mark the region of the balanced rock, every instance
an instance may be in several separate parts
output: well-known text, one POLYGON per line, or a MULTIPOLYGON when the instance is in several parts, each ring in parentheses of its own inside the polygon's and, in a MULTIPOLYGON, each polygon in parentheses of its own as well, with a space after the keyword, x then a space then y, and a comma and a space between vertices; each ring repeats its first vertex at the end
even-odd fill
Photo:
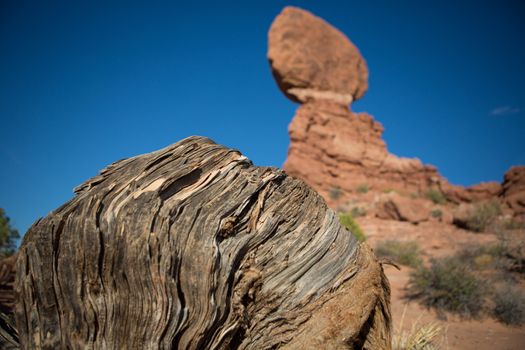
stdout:
POLYGON ((18 257, 16 286, 19 297, 16 316, 22 348, 73 349, 343 349, 390 349, 390 331, 389 286, 381 266, 366 244, 360 244, 339 222, 334 212, 327 207, 321 197, 302 182, 292 178, 276 168, 257 167, 237 151, 220 146, 206 138, 191 137, 159 151, 116 162, 76 189, 74 198, 33 225, 25 236, 18 257))
POLYGON ((295 101, 305 102, 310 99, 325 99, 336 100, 344 104, 348 104, 364 95, 367 89, 368 83, 368 73, 366 64, 359 51, 344 34, 320 18, 315 16, 309 12, 295 7, 286 7, 275 19, 271 26, 268 37, 269 44, 268 56, 273 74, 281 90, 290 98, 295 101))

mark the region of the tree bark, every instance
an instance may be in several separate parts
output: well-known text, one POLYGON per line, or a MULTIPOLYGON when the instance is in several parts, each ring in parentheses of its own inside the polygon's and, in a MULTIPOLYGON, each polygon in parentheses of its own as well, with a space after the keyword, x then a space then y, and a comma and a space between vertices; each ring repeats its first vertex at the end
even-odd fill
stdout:
POLYGON ((22 348, 130 349, 389 349, 391 328, 388 283, 381 266, 366 244, 361 244, 339 224, 337 216, 325 204, 321 197, 302 182, 275 168, 257 167, 237 151, 225 148, 203 137, 190 137, 162 150, 113 163, 96 176, 75 189, 76 197, 33 225, 25 236, 18 256, 16 286, 19 297, 16 309, 16 321, 22 348))

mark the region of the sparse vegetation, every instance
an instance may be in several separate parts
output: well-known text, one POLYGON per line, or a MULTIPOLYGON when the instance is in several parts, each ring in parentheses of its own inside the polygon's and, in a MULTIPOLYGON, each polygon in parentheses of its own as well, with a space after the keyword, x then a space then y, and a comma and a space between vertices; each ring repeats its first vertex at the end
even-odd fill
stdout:
POLYGON ((429 189, 425 194, 425 196, 435 204, 446 204, 447 201, 446 198, 440 190, 436 189, 429 189))
POLYGON ((525 297, 521 291, 517 288, 506 284, 503 288, 497 289, 494 295, 494 304, 493 315, 500 321, 506 324, 513 325, 521 325, 525 323, 525 297))
POLYGON ((351 212, 352 217, 354 218, 367 215, 366 214, 366 209, 365 209, 361 207, 357 207, 357 206, 352 208, 350 214, 351 212))
POLYGON ((332 187, 329 191, 329 195, 330 199, 335 200, 339 199, 341 197, 342 193, 341 189, 337 187, 332 187))
POLYGON ((433 209, 431 212, 431 216, 435 218, 442 218, 443 213, 441 209, 433 209))
POLYGON ((501 243, 495 243, 497 244, 472 246, 466 248, 460 251, 456 254, 456 258, 464 264, 468 265, 474 269, 485 269, 491 267, 499 267, 503 264, 501 260, 505 258, 506 252, 506 247, 501 243))
POLYGON ((370 190, 369 189, 368 185, 364 184, 360 185, 359 185, 356 190, 359 193, 366 193, 370 190))
POLYGON ((477 232, 482 232, 486 230, 495 220, 501 213, 501 208, 498 202, 494 201, 483 203, 475 206, 469 213, 468 217, 465 224, 467 229, 477 232))
POLYGON ((17 230, 11 227, 9 217, 5 213, 4 209, 0 208, 0 259, 13 254, 16 249, 16 242, 20 236, 17 230))
POLYGON ((406 242, 394 240, 390 240, 386 241, 380 242, 375 246, 375 252, 377 256, 390 258, 394 261, 399 264, 408 266, 413 267, 417 267, 421 265, 422 261, 420 257, 420 250, 418 245, 416 242, 410 241, 406 242))
POLYGON ((503 228, 507 230, 514 230, 521 229, 525 229, 525 222, 521 220, 509 219, 503 221, 503 228))
POLYGON ((339 219, 342 225, 354 235, 358 241, 363 242, 366 240, 366 237, 360 226, 359 226, 350 213, 340 213, 339 215, 339 219))
POLYGON ((436 323, 429 323, 422 325, 414 325, 410 331, 406 332, 400 332, 394 335, 392 345, 392 350, 433 350, 438 348, 435 344, 435 339, 442 333, 442 328, 436 323))
POLYGON ((409 291, 413 297, 419 297, 426 306, 433 307, 440 311, 450 311, 466 317, 475 317, 479 315, 484 303, 483 297, 486 290, 485 286, 482 281, 474 276, 469 265, 465 264, 456 257, 450 257, 446 258, 432 260, 430 267, 421 266, 411 273, 409 284, 409 291))

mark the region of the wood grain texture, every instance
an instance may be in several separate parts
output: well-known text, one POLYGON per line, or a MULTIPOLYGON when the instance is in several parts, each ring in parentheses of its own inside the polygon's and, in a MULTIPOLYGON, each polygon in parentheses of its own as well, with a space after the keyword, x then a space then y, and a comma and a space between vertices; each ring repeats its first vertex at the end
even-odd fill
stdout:
POLYGON ((226 148, 202 137, 190 137, 162 150, 113 163, 96 176, 75 189, 76 197, 33 225, 24 238, 18 257, 16 283, 19 299, 16 310, 17 327, 22 348, 128 349, 390 349, 389 287, 381 267, 368 247, 360 244, 340 225, 334 212, 327 208, 321 197, 302 182, 288 176, 279 169, 255 166, 237 151, 226 148))

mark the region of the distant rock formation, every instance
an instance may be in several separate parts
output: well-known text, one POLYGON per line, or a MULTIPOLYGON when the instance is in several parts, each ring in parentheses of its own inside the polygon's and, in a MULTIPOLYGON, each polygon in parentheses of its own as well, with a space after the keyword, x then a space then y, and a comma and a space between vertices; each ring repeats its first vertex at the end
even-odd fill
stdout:
POLYGON ((525 166, 514 166, 505 174, 500 195, 504 204, 510 209, 517 215, 525 215, 525 166))
MULTIPOLYGON (((367 88, 368 73, 365 61, 355 46, 339 31, 323 20, 304 10, 294 7, 286 7, 275 19, 269 31, 268 57, 273 74, 280 89, 293 101, 301 104, 289 126, 290 144, 284 167, 287 173, 303 180, 321 194, 333 208, 350 200, 356 192, 372 190, 379 192, 395 191, 406 194, 422 194, 432 189, 440 192, 452 203, 484 201, 499 196, 502 191, 501 185, 493 181, 466 188, 450 184, 433 165, 426 165, 416 158, 403 158, 390 154, 382 137, 383 126, 368 114, 351 112, 349 104, 362 97, 367 88)), ((503 190, 509 193, 507 203, 510 208, 522 208, 521 202, 515 197, 513 190, 503 190)), ((508 186, 515 188, 516 179, 520 175, 509 175, 508 186)))

